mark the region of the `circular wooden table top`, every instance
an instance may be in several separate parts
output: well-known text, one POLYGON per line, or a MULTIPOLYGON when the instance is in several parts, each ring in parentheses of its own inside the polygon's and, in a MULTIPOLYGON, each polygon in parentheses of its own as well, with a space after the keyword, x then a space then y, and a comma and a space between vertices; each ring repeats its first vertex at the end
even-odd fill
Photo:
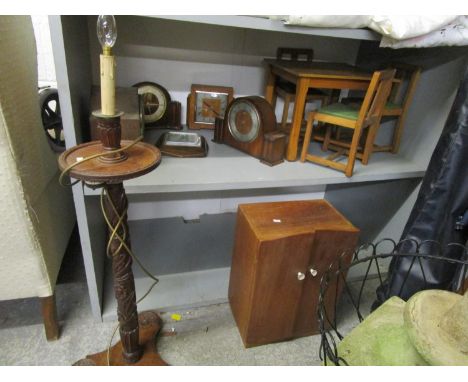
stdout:
MULTIPOLYGON (((97 158, 92 159, 79 164, 71 169, 68 174, 72 178, 87 181, 107 183, 119 183, 123 181, 141 176, 151 171, 157 167, 161 160, 161 154, 159 150, 152 145, 143 142, 140 142, 125 150, 128 157, 123 161, 115 163, 107 163, 97 158)), ((81 144, 63 152, 58 159, 59 166, 62 171, 72 164, 77 162, 77 158, 84 158, 104 152, 101 141, 92 141, 92 142, 81 144)), ((133 141, 128 141, 122 140, 121 147, 129 145, 133 141)))

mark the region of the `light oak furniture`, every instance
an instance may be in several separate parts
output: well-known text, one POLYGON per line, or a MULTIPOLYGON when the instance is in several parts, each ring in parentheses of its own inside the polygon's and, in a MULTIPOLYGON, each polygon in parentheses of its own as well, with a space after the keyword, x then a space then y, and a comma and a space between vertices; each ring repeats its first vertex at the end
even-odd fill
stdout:
MULTIPOLYGON (((344 172, 347 177, 351 177, 353 173, 354 165, 357 154, 359 143, 363 129, 368 129, 363 152, 360 158, 363 164, 367 164, 372 151, 372 145, 379 126, 385 104, 387 101, 391 88, 395 70, 388 70, 375 72, 370 83, 363 102, 360 109, 340 103, 335 103, 310 113, 308 118, 306 131, 301 156, 301 162, 308 161, 333 168, 340 171, 344 172), (311 138, 314 121, 340 126, 354 131, 351 142, 347 148, 343 148, 325 158, 316 155, 308 154, 309 145, 311 138), (347 164, 339 163, 336 160, 345 154, 348 156, 347 164)), ((327 126, 327 130, 323 145, 326 148, 330 140, 331 132, 331 126, 327 126)))
MULTIPOLYGON (((296 86, 295 84, 279 78, 277 84, 276 82, 275 91, 276 95, 282 97, 284 100, 284 104, 281 122, 281 129, 286 131, 290 104, 291 102, 295 102, 296 90, 296 86)), ((281 47, 277 49, 277 60, 288 62, 313 62, 314 54, 313 49, 289 48, 281 47)), ((330 102, 330 95, 318 89, 313 88, 309 88, 306 97, 306 102, 317 101, 315 100, 321 101, 321 106, 324 106, 330 102)))
POLYGON ((70 189, 63 188, 58 181, 59 172, 56 160, 56 154, 51 150, 42 125, 37 89, 38 79, 35 38, 30 17, 24 16, 0 16, 0 23, 0 108, 0 193, 2 200, 0 207, 1 224, 0 229, 2 240, 0 252, 0 300, 12 300, 35 297, 41 299, 42 313, 47 341, 59 338, 59 328, 57 317, 55 299, 55 287, 63 256, 76 221, 74 206, 70 189))
POLYGON ((353 251, 358 239, 359 230, 341 215, 331 204, 324 200, 305 200, 299 201, 241 204, 238 209, 228 295, 231 308, 244 344, 249 347, 318 333, 317 307, 318 303, 320 279, 331 263, 343 254, 343 264, 351 261, 353 251))
MULTIPOLYGON (((410 106, 421 74, 421 68, 417 66, 403 63, 394 63, 386 66, 389 68, 396 70, 389 98, 385 106, 382 116, 397 119, 395 124, 391 143, 388 145, 378 145, 372 142, 372 152, 389 152, 396 154, 399 150, 402 135, 405 121, 410 106)), ((343 142, 346 147, 346 137, 342 137, 341 133, 341 129, 337 129, 335 141, 327 147, 324 147, 325 150, 329 148, 334 149, 334 147, 343 147, 343 142)), ((348 104, 362 104, 363 98, 351 97, 341 101, 348 104)))
POLYGON ((276 102, 275 89, 276 81, 280 78, 296 84, 296 90, 294 110, 291 124, 291 128, 286 156, 287 161, 293 161, 297 160, 298 143, 305 104, 308 92, 310 88, 323 89, 342 89, 367 90, 372 74, 369 72, 347 64, 324 62, 288 62, 269 59, 264 59, 268 66, 268 74, 267 83, 265 91, 265 99, 274 106, 276 102))

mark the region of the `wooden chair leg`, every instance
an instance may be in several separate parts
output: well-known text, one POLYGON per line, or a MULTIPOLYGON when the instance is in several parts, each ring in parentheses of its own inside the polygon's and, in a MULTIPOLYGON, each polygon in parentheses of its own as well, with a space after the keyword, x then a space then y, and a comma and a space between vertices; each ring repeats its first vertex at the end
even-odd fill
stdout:
POLYGON ((47 341, 53 341, 59 339, 59 327, 58 323, 57 316, 56 302, 55 295, 41 298, 42 315, 44 324, 45 332, 47 341))
POLYGON ((286 125, 289 111, 289 107, 291 99, 291 97, 290 95, 286 95, 284 99, 284 105, 282 119, 281 124, 281 128, 284 129, 286 128, 286 125))
POLYGON ((335 132, 335 139, 339 141, 340 139, 341 141, 341 131, 342 131, 340 127, 338 125, 335 132))
POLYGON ((324 151, 328 151, 330 140, 331 138, 332 128, 333 127, 329 124, 325 126, 326 128, 326 130, 323 143, 322 146, 322 150, 324 151))
POLYGON ((346 165, 345 172, 346 177, 351 177, 353 173, 358 147, 362 129, 362 127, 357 127, 354 131, 354 132, 348 153, 348 161, 346 165))
POLYGON ((390 152, 394 154, 396 154, 399 150, 400 142, 403 129, 404 118, 404 114, 400 115, 397 121, 394 132, 390 152))
POLYGON ((313 124, 315 113, 316 112, 310 112, 308 116, 305 135, 301 154, 301 159, 300 157, 301 162, 305 162, 306 156, 307 156, 308 148, 310 143, 312 132, 313 124))
POLYGON ((378 124, 376 124, 368 127, 367 137, 366 138, 365 142, 361 161, 363 165, 367 165, 370 157, 373 151, 375 138, 377 133, 378 128, 378 124))

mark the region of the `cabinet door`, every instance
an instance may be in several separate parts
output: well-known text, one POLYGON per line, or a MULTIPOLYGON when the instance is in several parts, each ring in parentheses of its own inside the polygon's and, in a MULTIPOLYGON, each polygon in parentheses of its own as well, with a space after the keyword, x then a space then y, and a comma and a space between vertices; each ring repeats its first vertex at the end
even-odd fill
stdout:
POLYGON ((257 259, 251 312, 246 341, 246 346, 256 345, 288 339, 292 337, 295 323, 295 315, 302 292, 304 281, 298 278, 298 273, 306 271, 309 260, 310 249, 313 239, 313 234, 305 234, 260 243, 257 259))
MULTIPOLYGON (((323 275, 333 261, 339 257, 344 251, 349 250, 346 257, 345 262, 348 263, 352 260, 352 251, 355 247, 357 243, 359 233, 357 230, 352 232, 342 231, 315 231, 315 238, 310 251, 310 258, 308 263, 306 276, 303 285, 302 293, 297 311, 294 332, 294 337, 309 335, 318 333, 319 331, 317 311, 320 288, 320 281, 323 275)), ((341 282, 338 286, 338 291, 335 283, 330 283, 328 290, 331 292, 326 295, 325 301, 330 320, 333 320, 333 308, 335 304, 335 296, 339 298, 343 285, 341 282)))

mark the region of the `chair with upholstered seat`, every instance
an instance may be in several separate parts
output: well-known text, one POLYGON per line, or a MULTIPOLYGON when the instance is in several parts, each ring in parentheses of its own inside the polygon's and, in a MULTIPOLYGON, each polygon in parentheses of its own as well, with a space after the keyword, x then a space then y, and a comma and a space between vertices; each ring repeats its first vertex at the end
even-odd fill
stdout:
MULTIPOLYGON (((283 98, 284 102, 283 112, 281 122, 281 129, 285 130, 286 128, 290 104, 295 101, 296 91, 296 84, 284 80, 280 80, 276 83, 275 90, 277 95, 283 98)), ((291 62, 312 62, 314 57, 313 49, 289 48, 281 47, 277 49, 277 60, 291 62)), ((321 101, 321 106, 328 104, 330 99, 330 95, 319 89, 310 88, 307 94, 306 102, 317 101, 321 101)))
MULTIPOLYGON (((382 116, 390 118, 397 118, 394 128, 392 139, 390 145, 378 145, 372 142, 372 152, 390 152, 394 154, 398 152, 403 131, 405 121, 421 72, 421 68, 417 66, 400 63, 393 63, 385 66, 387 68, 396 70, 395 76, 392 82, 392 87, 389 98, 385 106, 382 116)), ((344 147, 349 138, 342 134, 341 129, 337 129, 334 139, 328 142, 331 146, 324 145, 324 151, 329 148, 334 149, 334 147, 344 147)), ((362 98, 358 97, 343 98, 341 102, 351 105, 358 105, 362 102, 362 98)))
POLYGON ((390 70, 378 71, 374 73, 361 106, 358 108, 352 105, 347 105, 340 103, 331 104, 309 113, 301 157, 302 162, 308 161, 333 168, 343 172, 349 177, 352 176, 355 162, 357 155, 361 136, 364 129, 367 129, 366 141, 363 146, 363 151, 360 157, 363 164, 367 164, 372 151, 365 147, 369 148, 368 142, 373 142, 376 133, 382 116, 383 111, 391 90, 395 70, 389 69, 390 70), (353 131, 351 143, 347 147, 339 148, 338 151, 326 157, 322 157, 314 155, 308 153, 313 127, 314 121, 321 122, 327 124, 327 130, 324 142, 324 146, 329 144, 331 132, 331 125, 342 127, 353 131), (347 155, 348 159, 346 164, 337 162, 336 159, 347 155))

